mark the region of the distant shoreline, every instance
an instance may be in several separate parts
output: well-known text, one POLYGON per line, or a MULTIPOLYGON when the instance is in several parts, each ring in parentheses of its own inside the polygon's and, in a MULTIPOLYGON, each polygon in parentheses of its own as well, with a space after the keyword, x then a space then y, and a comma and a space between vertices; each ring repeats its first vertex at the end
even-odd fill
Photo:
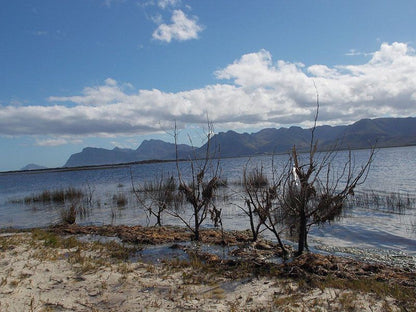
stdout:
MULTIPOLYGON (((127 167, 133 165, 145 164, 160 163, 173 162, 177 160, 144 160, 142 161, 131 162, 125 163, 107 164, 99 165, 91 165, 71 167, 66 167, 46 168, 42 169, 22 170, 18 170, 6 171, 0 172, 0 175, 17 174, 25 173, 30 174, 34 174, 48 172, 55 172, 78 171, 90 170, 105 169, 109 169, 127 167)), ((179 161, 184 161, 183 159, 179 161)))

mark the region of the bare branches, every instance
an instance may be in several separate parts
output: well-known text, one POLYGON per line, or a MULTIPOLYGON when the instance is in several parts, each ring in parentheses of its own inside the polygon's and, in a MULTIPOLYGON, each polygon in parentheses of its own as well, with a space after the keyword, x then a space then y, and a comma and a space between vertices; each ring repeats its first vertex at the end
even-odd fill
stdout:
POLYGON ((274 179, 274 172, 271 183, 263 171, 263 166, 255 167, 249 171, 247 171, 247 165, 244 169, 243 174, 244 199, 246 208, 240 207, 249 219, 253 242, 257 240, 260 233, 265 229, 267 229, 273 233, 278 241, 284 256, 286 256, 287 252, 281 240, 280 235, 283 231, 283 219, 281 213, 282 211, 279 206, 277 200, 278 199, 277 192, 278 185, 274 179))
POLYGON ((176 182, 172 175, 165 177, 163 173, 156 175, 153 181, 146 182, 138 188, 135 187, 132 175, 131 173, 132 190, 137 200, 144 209, 149 223, 151 217, 155 217, 156 221, 155 225, 160 226, 162 225, 162 214, 167 210, 176 207, 177 203, 181 201, 176 191, 177 187, 176 182))
POLYGON ((347 197, 353 195, 356 187, 365 181, 371 166, 375 151, 374 147, 372 147, 367 161, 363 164, 359 170, 356 170, 351 151, 349 151, 348 157, 340 173, 336 174, 333 170, 332 162, 334 161, 337 151, 335 148, 325 153, 318 153, 318 142, 315 137, 315 132, 317 125, 317 120, 319 113, 319 95, 315 85, 317 99, 314 126, 312 130, 309 153, 307 162, 302 162, 295 146, 293 147, 291 155, 291 161, 293 164, 293 168, 288 168, 285 175, 281 176, 277 194, 279 201, 285 220, 286 226, 292 231, 296 231, 298 238, 298 249, 297 253, 301 254, 307 246, 307 237, 310 227, 314 225, 329 222, 340 216, 344 208, 344 204, 347 197))
MULTIPOLYGON (((179 165, 178 152, 176 155, 176 164, 179 184, 178 188, 178 192, 183 195, 190 206, 192 215, 191 219, 188 221, 177 212, 171 214, 180 220, 193 232, 194 240, 200 240, 200 227, 209 214, 215 225, 222 224, 221 219, 221 210, 218 210, 214 203, 216 191, 219 185, 220 164, 218 159, 215 165, 214 160, 216 148, 212 153, 211 141, 214 131, 212 122, 207 121, 208 129, 206 136, 207 140, 205 146, 204 155, 201 157, 195 153, 193 159, 190 159, 188 163, 190 167, 190 176, 186 181, 183 177, 181 169, 179 165)), ((177 135, 175 132, 175 137, 176 151, 177 149, 177 135)), ((177 131, 175 126, 175 131, 177 131)))

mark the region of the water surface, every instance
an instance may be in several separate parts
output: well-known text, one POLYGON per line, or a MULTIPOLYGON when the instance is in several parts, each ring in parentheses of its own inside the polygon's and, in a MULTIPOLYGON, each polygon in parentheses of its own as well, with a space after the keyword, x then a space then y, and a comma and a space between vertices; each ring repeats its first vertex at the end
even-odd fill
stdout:
MULTIPOLYGON (((132 193, 132 183, 137 186, 152 179, 159 174, 176 176, 176 162, 165 163, 142 164, 110 168, 73 171, 8 173, 0 174, 0 228, 12 227, 23 228, 46 226, 59 222, 62 205, 36 203, 26 204, 17 202, 28 196, 38 194, 45 190, 53 190, 71 187, 82 189, 89 197, 89 204, 81 203, 86 206, 84 217, 77 220, 78 224, 102 224, 151 225, 156 221, 148 219, 132 193), (127 205, 119 207, 113 198, 120 194, 126 197, 127 205)), ((321 227, 312 228, 309 236, 311 247, 341 253, 359 253, 364 250, 380 255, 387 253, 397 257, 416 257, 416 209, 408 209, 399 213, 390 212, 389 206, 382 209, 371 207, 353 207, 347 211, 346 216, 338 221, 321 227)), ((358 192, 374 191, 384 193, 395 192, 416 198, 416 147, 378 149, 366 182, 358 188, 358 192)), ((245 229, 249 228, 248 221, 237 205, 243 205, 241 191, 235 181, 241 181, 243 168, 259 165, 263 166, 265 171, 270 174, 272 165, 272 156, 260 156, 249 158, 221 159, 221 176, 229 182, 228 188, 220 190, 224 198, 216 203, 223 211, 223 224, 226 229, 245 229)), ((353 160, 357 169, 368 160, 369 150, 358 150, 353 152, 353 160)), ((339 152, 331 162, 340 169, 348 158, 348 152, 339 152)), ((283 168, 287 161, 287 155, 274 156, 273 163, 274 168, 283 168)), ((189 175, 189 163, 180 163, 183 176, 189 175)), ((165 224, 178 224, 178 220, 165 215, 163 220, 165 224)))

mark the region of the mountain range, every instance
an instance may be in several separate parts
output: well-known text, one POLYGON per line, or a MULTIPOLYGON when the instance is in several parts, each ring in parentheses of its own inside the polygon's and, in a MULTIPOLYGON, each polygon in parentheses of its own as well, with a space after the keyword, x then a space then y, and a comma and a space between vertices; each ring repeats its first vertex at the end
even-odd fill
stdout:
MULTIPOLYGON (((340 126, 319 126, 315 128, 314 136, 318 141, 318 149, 325 150, 333 148, 342 149, 351 149, 368 148, 374 145, 378 147, 388 147, 416 145, 416 117, 392 118, 363 119, 350 125, 340 126)), ((251 156, 256 155, 288 152, 295 144, 299 151, 307 150, 310 144, 312 130, 294 126, 289 128, 267 128, 255 133, 238 133, 234 131, 221 132, 213 136, 210 142, 211 153, 215 148, 219 150, 218 157, 226 157, 251 156)), ((84 148, 81 152, 71 155, 64 167, 72 167, 98 165, 126 163, 147 160, 171 160, 176 158, 176 149, 175 144, 157 140, 145 140, 136 150, 130 149, 122 149, 117 147, 111 150, 91 147, 84 148)), ((192 156, 203 156, 207 148, 206 144, 197 149, 185 144, 181 144, 177 146, 178 158, 186 159, 192 156)))

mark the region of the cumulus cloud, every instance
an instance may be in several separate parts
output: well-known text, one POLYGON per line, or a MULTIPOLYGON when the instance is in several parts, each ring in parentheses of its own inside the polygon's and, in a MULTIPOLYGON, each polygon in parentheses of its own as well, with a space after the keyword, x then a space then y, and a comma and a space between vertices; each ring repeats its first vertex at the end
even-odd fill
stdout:
POLYGON ((154 133, 170 127, 173 120, 177 121, 179 127, 206 123, 206 114, 220 128, 233 129, 289 126, 295 124, 309 127, 313 120, 316 102, 316 84, 320 98, 320 113, 319 120, 321 124, 344 124, 356 121, 362 118, 412 116, 416 115, 416 58, 415 51, 405 43, 383 43, 378 51, 374 52, 370 60, 360 65, 346 65, 330 66, 319 64, 309 66, 299 63, 292 63, 281 60, 274 61, 270 52, 264 50, 244 55, 229 65, 214 73, 220 82, 202 88, 173 93, 168 93, 158 89, 146 90, 135 90, 130 84, 123 84, 109 78, 100 86, 86 87, 80 95, 61 97, 50 96, 48 106, 16 106, 10 105, 0 106, 0 135, 7 135, 92 136, 110 136, 154 133))
POLYGON ((168 42, 170 42, 175 39, 179 41, 184 41, 192 39, 197 39, 199 34, 203 29, 203 27, 199 25, 196 18, 188 18, 185 13, 181 10, 174 10, 171 19, 172 24, 160 24, 156 30, 153 33, 152 37, 157 40, 168 42))
POLYGON ((109 78, 105 80, 104 85, 100 86, 92 87, 86 87, 83 91, 83 95, 79 96, 58 97, 54 96, 49 97, 48 100, 51 102, 71 102, 79 104, 88 105, 107 105, 116 102, 120 102, 127 99, 128 95, 125 93, 124 89, 132 87, 130 84, 126 84, 123 86, 119 86, 117 82, 113 79, 109 78))

